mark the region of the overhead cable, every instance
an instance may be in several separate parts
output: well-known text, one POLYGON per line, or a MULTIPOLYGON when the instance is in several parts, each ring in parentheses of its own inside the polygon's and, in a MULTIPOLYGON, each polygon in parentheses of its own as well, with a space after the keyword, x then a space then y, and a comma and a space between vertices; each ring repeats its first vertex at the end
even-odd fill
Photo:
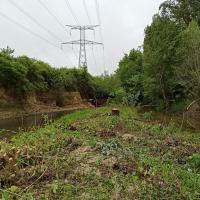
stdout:
POLYGON ((25 15, 32 21, 45 31, 50 35, 56 39, 56 40, 61 41, 63 40, 58 37, 53 33, 45 27, 39 22, 34 18, 26 11, 19 6, 14 0, 7 0, 22 13, 25 15))
POLYGON ((74 19, 74 20, 78 26, 79 24, 80 26, 79 22, 78 18, 77 18, 75 13, 72 8, 70 3, 69 0, 64 0, 66 5, 69 10, 71 14, 74 19))
MULTIPOLYGON (((15 20, 4 14, 5 13, 0 12, 0 16, 5 19, 9 21, 22 29, 31 34, 47 43, 52 46, 56 48, 57 48, 63 52, 60 48, 60 47, 56 45, 50 41, 48 40, 44 37, 43 37, 37 33, 33 31, 25 26, 21 24, 15 20)), ((71 64, 72 64, 71 60, 68 58, 71 64)))

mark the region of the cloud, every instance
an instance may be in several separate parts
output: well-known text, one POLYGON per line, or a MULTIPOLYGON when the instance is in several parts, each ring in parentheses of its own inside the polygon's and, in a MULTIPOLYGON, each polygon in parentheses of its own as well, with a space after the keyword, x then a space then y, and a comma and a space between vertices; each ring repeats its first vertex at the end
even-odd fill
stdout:
MULTIPOLYGON (((158 7, 163 0, 99 0, 101 16, 103 38, 105 46, 105 66, 104 64, 102 47, 87 47, 88 65, 89 71, 94 74, 101 74, 105 69, 111 73, 117 69, 119 60, 120 60, 125 52, 129 52, 132 48, 136 48, 143 43, 144 34, 144 30, 147 25, 151 23, 152 17, 154 14, 158 12, 158 7)), ((0 20, 1 31, 0 46, 2 48, 8 45, 16 50, 16 55, 26 55, 43 60, 56 67, 67 66, 77 66, 78 62, 77 57, 79 52, 79 47, 74 46, 72 51, 72 46, 65 46, 63 51, 50 45, 46 42, 38 38, 5 19, 1 17, 0 20)), ((79 35, 77 32, 73 32, 71 37, 69 31, 65 32, 55 19, 42 7, 38 0, 12 0, 15 2, 41 24, 55 35, 61 39, 58 40, 47 33, 47 32, 24 15, 7 0, 1 0, 1 4, 0 11, 38 34, 59 47, 61 42, 63 42, 78 39, 79 35)), ((63 25, 68 24, 75 24, 75 21, 68 8, 64 0, 41 0, 55 15, 63 25)), ((78 20, 81 25, 89 24, 89 22, 83 5, 82 0, 68 0, 78 20)), ((98 23, 95 5, 95 0, 86 0, 89 13, 92 23, 96 24, 98 23)), ((91 40, 101 41, 98 27, 94 36, 93 32, 87 32, 87 38, 91 40)))

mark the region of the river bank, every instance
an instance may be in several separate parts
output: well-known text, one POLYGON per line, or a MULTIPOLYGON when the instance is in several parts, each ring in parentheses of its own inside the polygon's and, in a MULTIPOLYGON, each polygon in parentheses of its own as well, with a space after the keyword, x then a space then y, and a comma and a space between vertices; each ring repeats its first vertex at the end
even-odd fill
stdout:
POLYGON ((64 92, 58 94, 56 91, 51 91, 40 93, 35 93, 27 95, 22 101, 18 101, 16 97, 14 98, 9 95, 6 90, 1 89, 0 92, 0 139, 8 139, 8 140, 21 131, 29 131, 33 129, 39 128, 43 126, 48 122, 51 122, 65 115, 75 111, 94 107, 87 100, 82 98, 79 92, 75 91, 75 92, 64 92))
POLYGON ((22 109, 6 111, 0 111, 0 139, 9 139, 15 135, 19 133, 19 131, 28 131, 34 128, 39 128, 48 122, 52 122, 57 119, 65 115, 76 111, 91 108, 93 107, 89 103, 85 104, 80 104, 71 106, 67 106, 62 108, 58 107, 42 106, 34 106, 36 107, 31 109, 27 107, 25 108, 27 109, 22 109))
POLYGON ((57 112, 67 111, 71 109, 84 108, 88 108, 93 106, 88 102, 88 100, 87 99, 83 99, 80 94, 80 93, 76 91, 74 92, 68 92, 62 91, 58 96, 57 91, 48 91, 44 92, 27 94, 27 96, 22 100, 18 101, 16 97, 12 97, 5 89, 1 88, 0 89, 0 120, 4 120, 12 118, 23 117, 25 117, 34 114, 52 113, 57 112))
POLYGON ((33 106, 28 105, 18 106, 14 108, 0 109, 0 120, 4 120, 12 118, 23 117, 25 117, 34 114, 46 114, 50 113, 66 111, 75 110, 83 108, 92 108, 93 106, 89 103, 84 103, 75 105, 70 105, 63 107, 54 106, 42 105, 31 105, 33 106))

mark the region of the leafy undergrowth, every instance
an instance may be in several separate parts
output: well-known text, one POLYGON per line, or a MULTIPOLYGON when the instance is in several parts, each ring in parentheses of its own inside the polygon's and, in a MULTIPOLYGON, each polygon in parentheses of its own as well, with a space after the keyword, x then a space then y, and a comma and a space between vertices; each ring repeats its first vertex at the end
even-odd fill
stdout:
POLYGON ((102 108, 94 110, 86 110, 70 114, 51 124, 47 124, 45 128, 17 136, 9 143, 3 142, 0 143, 0 189, 1 199, 9 200, 12 199, 50 199, 55 200, 64 199, 68 200, 73 199, 121 199, 200 199, 200 134, 196 132, 182 131, 173 124, 164 125, 138 120, 135 111, 128 108, 121 108, 121 114, 119 117, 110 115, 110 108, 102 108))

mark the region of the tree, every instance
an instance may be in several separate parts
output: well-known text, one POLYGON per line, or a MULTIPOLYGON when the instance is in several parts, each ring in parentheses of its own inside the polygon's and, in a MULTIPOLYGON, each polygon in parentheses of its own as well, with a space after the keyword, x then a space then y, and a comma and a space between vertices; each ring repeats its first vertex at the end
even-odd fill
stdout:
POLYGON ((74 69, 74 75, 76 78, 76 82, 77 88, 83 98, 88 98, 88 99, 93 97, 94 95, 92 85, 92 76, 88 73, 87 68, 88 67, 83 67, 78 70, 74 69))
POLYGON ((167 16, 171 19, 176 21, 182 24, 186 24, 186 26, 188 26, 190 22, 194 20, 198 22, 199 26, 200 24, 200 1, 198 0, 168 0, 161 4, 160 8, 162 15, 167 16))
POLYGON ((120 61, 118 70, 116 72, 120 79, 121 83, 121 85, 124 89, 127 94, 127 101, 131 104, 136 104, 142 101, 143 97, 143 80, 142 82, 143 76, 143 55, 141 51, 133 49, 128 55, 126 53, 124 57, 121 61, 120 61))
POLYGON ((0 49, 0 53, 2 57, 3 56, 7 58, 8 59, 9 59, 13 58, 13 54, 15 50, 12 49, 8 46, 5 48, 0 49))
POLYGON ((25 67, 19 63, 14 60, 8 59, 8 55, 3 53, 0 53, 0 85, 4 87, 5 88, 9 89, 18 94, 20 94, 26 90, 26 88, 28 81, 26 78, 26 75, 27 71, 25 67))
POLYGON ((25 56, 21 56, 16 58, 16 61, 23 65, 26 69, 27 70, 26 77, 29 82, 29 85, 27 85, 27 90, 32 91, 34 91, 44 89, 47 87, 47 83, 46 85, 42 72, 43 74, 43 69, 42 64, 37 61, 37 60, 29 58, 30 57, 25 56))
POLYGON ((198 22, 192 21, 189 25, 187 29, 182 33, 182 40, 181 45, 179 51, 179 57, 181 58, 182 62, 181 64, 177 66, 177 68, 176 72, 182 86, 184 86, 184 87, 186 91, 185 92, 189 97, 196 98, 200 98, 200 29, 197 23, 198 22))
POLYGON ((92 80, 92 84, 94 92, 94 95, 96 99, 108 99, 110 97, 115 97, 115 94, 118 89, 120 86, 120 82, 117 75, 115 74, 109 75, 106 73, 102 74, 104 75, 93 77, 92 80))
POLYGON ((94 89, 92 83, 92 76, 88 72, 86 67, 79 69, 71 69, 63 68, 59 69, 51 67, 50 65, 44 62, 34 59, 30 58, 26 56, 14 57, 13 54, 14 50, 13 50, 8 47, 0 51, 0 87, 3 87, 9 91, 12 91, 13 97, 19 96, 23 100, 26 96, 27 93, 33 92, 38 92, 52 90, 58 93, 65 91, 80 91, 81 95, 85 98, 93 98, 94 93, 94 89))
POLYGON ((145 99, 153 104, 164 104, 165 109, 169 109, 170 105, 170 101, 174 99, 174 91, 177 85, 175 74, 175 70, 174 67, 178 64, 179 60, 176 55, 176 51, 179 45, 180 41, 180 37, 179 37, 181 30, 180 26, 176 23, 168 18, 169 17, 164 17, 159 15, 155 15, 152 24, 146 28, 145 32, 144 47, 144 69, 145 73, 144 80, 144 93, 145 99))

